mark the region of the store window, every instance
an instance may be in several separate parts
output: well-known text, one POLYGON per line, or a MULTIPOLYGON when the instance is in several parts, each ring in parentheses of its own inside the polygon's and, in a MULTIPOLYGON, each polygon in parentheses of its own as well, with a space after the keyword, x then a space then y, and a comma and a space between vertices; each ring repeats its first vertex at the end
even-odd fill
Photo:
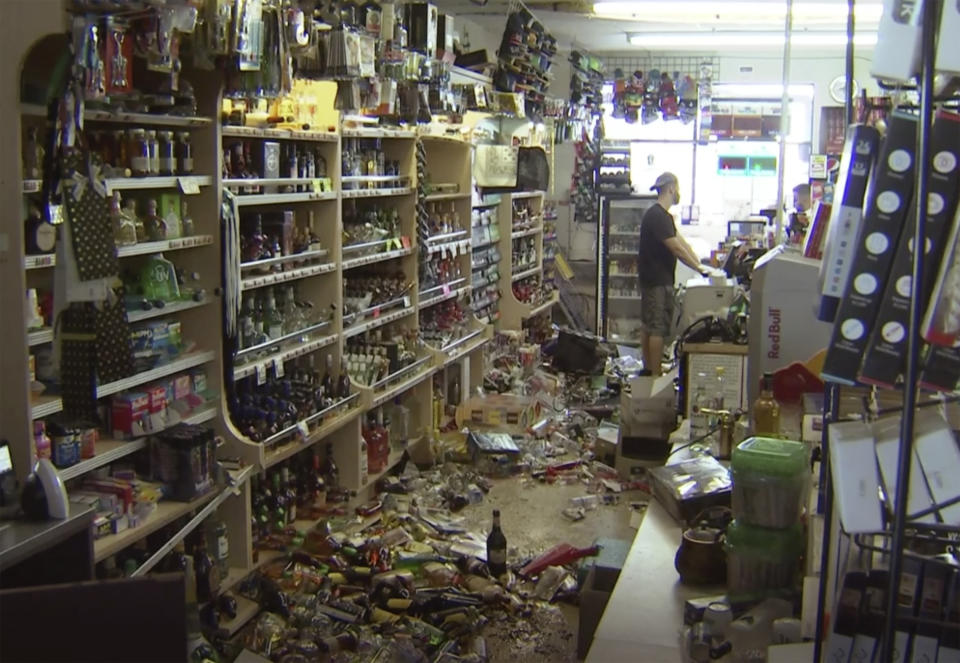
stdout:
POLYGON ((693 206, 693 212, 674 209, 678 222, 688 225, 684 231, 699 252, 706 253, 725 237, 728 221, 745 219, 777 204, 781 129, 786 128, 783 167, 784 202, 788 209, 792 205, 791 192, 795 185, 808 180, 813 128, 814 88, 812 84, 791 85, 788 89, 789 101, 786 114, 782 112, 782 86, 765 84, 731 84, 717 83, 712 86, 713 131, 709 142, 699 144, 696 139, 697 124, 677 119, 629 122, 612 116, 612 85, 605 86, 604 125, 605 139, 631 142, 631 177, 636 193, 648 193, 650 183, 665 169, 676 173, 681 183, 681 197, 684 204, 693 206))

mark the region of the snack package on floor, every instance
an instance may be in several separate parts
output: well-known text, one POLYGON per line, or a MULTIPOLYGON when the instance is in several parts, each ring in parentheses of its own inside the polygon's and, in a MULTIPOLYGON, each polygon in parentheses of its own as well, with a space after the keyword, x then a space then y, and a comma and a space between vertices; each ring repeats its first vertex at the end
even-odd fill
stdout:
MULTIPOLYGON (((911 282, 913 255, 913 238, 916 225, 916 204, 910 209, 893 262, 884 297, 880 300, 879 309, 861 369, 860 381, 892 388, 903 371, 908 341, 909 310, 912 293, 911 282)), ((932 166, 930 174, 925 232, 926 266, 922 283, 917 286, 916 293, 919 302, 925 304, 929 299, 944 249, 944 240, 948 234, 960 194, 960 114, 942 111, 936 115, 931 142, 932 166)), ((960 287, 949 292, 951 299, 960 297, 960 287)), ((959 316, 960 305, 956 305, 959 316)))
POLYGON ((855 384, 863 356, 878 310, 913 194, 916 139, 918 122, 916 117, 895 111, 889 118, 888 130, 867 197, 867 204, 848 279, 835 321, 834 329, 821 374, 825 378, 844 384, 855 384))
POLYGON ((818 319, 827 322, 833 322, 846 284, 854 248, 862 221, 864 197, 877 152, 880 139, 879 132, 872 127, 857 124, 848 127, 841 161, 839 178, 826 231, 827 237, 824 243, 824 254, 818 279, 821 295, 818 319))

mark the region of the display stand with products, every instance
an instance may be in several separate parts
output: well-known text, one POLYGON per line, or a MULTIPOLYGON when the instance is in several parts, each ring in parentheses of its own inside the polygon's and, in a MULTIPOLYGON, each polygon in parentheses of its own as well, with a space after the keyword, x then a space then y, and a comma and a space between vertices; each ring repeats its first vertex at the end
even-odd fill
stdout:
MULTIPOLYGON (((960 606, 954 567, 937 551, 948 550, 956 538, 960 524, 960 499, 953 485, 942 481, 960 466, 960 455, 951 428, 936 407, 944 403, 922 397, 921 388, 943 388, 922 379, 923 362, 937 361, 936 371, 950 368, 929 349, 921 353, 924 309, 935 304, 923 300, 927 273, 938 268, 929 252, 915 252, 906 286, 908 313, 901 331, 907 342, 901 406, 894 416, 881 417, 873 424, 839 421, 841 385, 828 382, 825 400, 820 509, 823 521, 815 658, 837 659, 859 648, 881 661, 916 660, 952 660, 960 651, 960 606), (863 559, 880 559, 881 565, 849 568, 842 557, 834 564, 834 550, 846 547, 863 559), (831 605, 836 607, 827 633, 825 615, 831 605), (882 486, 888 500, 882 506, 876 496, 882 486), (860 486, 860 493, 850 490, 851 482, 860 486), (838 567, 842 576, 834 576, 833 569, 838 567)), ((922 245, 941 211, 936 201, 939 182, 958 163, 950 145, 936 146, 937 123, 951 119, 936 114, 934 91, 934 53, 941 3, 932 1, 916 7, 908 27, 899 15, 881 18, 880 40, 873 72, 890 75, 892 65, 907 79, 918 73, 920 103, 915 153, 912 144, 879 163, 875 174, 881 183, 892 172, 904 172, 904 160, 917 165, 904 183, 871 192, 877 198, 866 203, 881 206, 903 186, 913 186, 912 221, 904 224, 902 233, 912 233, 911 245, 922 245), (893 41, 902 49, 912 46, 918 58, 889 58, 893 41)), ((845 298, 852 287, 861 289, 872 267, 858 258, 862 248, 858 246, 845 298)), ((842 311, 835 324, 850 335, 852 321, 842 311)), ((879 237, 879 231, 866 237, 864 246, 870 251, 879 237)), ((869 333, 872 317, 861 315, 862 333, 869 333)), ((859 380, 869 368, 866 363, 856 371, 859 380)), ((947 394, 956 389, 957 375, 953 375, 947 394)), ((891 341, 890 328, 883 326, 883 339, 891 341)), ((946 36, 942 25, 938 31, 941 44, 946 36)), ((899 229, 887 227, 884 233, 899 233, 899 229)), ((852 104, 848 104, 848 121, 852 116, 852 104)), ((833 374, 828 362, 823 373, 833 374)))
POLYGON ((500 290, 504 293, 501 305, 503 329, 519 329, 524 320, 549 312, 558 299, 553 283, 547 283, 543 276, 544 191, 515 193, 504 197, 499 211, 500 223, 500 234, 499 249, 503 259, 500 272, 500 290), (505 259, 510 254, 510 260, 505 259))
MULTIPOLYGON (((376 482, 401 461, 404 451, 438 430, 435 402, 473 391, 482 376, 482 349, 493 328, 469 314, 465 332, 445 340, 441 334, 425 343, 417 330, 433 312, 469 296, 475 255, 471 230, 471 151, 469 143, 443 136, 363 125, 280 123, 266 128, 237 100, 221 103, 222 72, 197 72, 186 66, 180 79, 196 92, 196 109, 187 115, 133 113, 89 106, 84 114, 89 150, 103 158, 103 193, 113 224, 120 275, 126 276, 126 317, 134 332, 134 369, 96 386, 93 400, 106 415, 104 431, 84 422, 61 422, 72 400, 53 392, 51 349, 63 343, 63 330, 54 333, 53 305, 74 282, 65 273, 63 225, 35 211, 45 193, 41 165, 45 119, 37 96, 4 95, 5 116, 22 118, 5 129, 11 145, 21 144, 25 170, 8 160, 5 195, 22 203, 24 224, 8 224, 9 245, 23 261, 2 261, 5 310, 26 312, 3 317, 0 331, 7 346, 25 348, 2 356, 4 374, 24 376, 22 382, 4 380, 0 430, 12 439, 13 467, 24 477, 36 452, 52 455, 71 495, 85 504, 107 465, 124 477, 182 423, 209 427, 190 428, 210 462, 216 456, 229 471, 216 480, 213 462, 205 489, 170 499, 142 498, 136 519, 122 523, 98 517, 92 558, 109 578, 166 569, 183 544, 216 552, 220 581, 214 595, 230 592, 249 572, 269 560, 258 506, 269 483, 282 482, 290 496, 285 517, 296 531, 307 531, 322 518, 307 486, 334 465, 328 497, 350 509, 373 494, 376 482), (427 285, 417 268, 437 255, 455 261, 462 280, 427 285), (449 232, 418 233, 418 200, 453 222, 449 232), (365 437, 372 427, 390 430, 391 446, 373 449, 365 437), (417 172, 417 144, 424 144, 427 170, 417 172), (437 399, 431 377, 442 376, 443 399, 437 399), (31 376, 27 354, 41 355, 31 376), (270 410, 280 394, 287 410, 270 410)), ((11 70, 23 62, 23 76, 51 70, 49 59, 66 50, 60 31, 59 16, 38 16, 28 2, 8 7, 22 18, 23 33, 9 43, 11 70)), ((219 626, 229 636, 257 613, 257 606, 238 599, 238 615, 219 626)), ((20 80, 18 71, 3 80, 20 80)))
POLYGON ((640 225, 644 212, 657 201, 653 195, 635 196, 600 193, 599 198, 598 213, 599 217, 597 251, 596 328, 599 334, 621 344, 638 343, 640 336, 640 297, 637 258, 638 260, 640 225))

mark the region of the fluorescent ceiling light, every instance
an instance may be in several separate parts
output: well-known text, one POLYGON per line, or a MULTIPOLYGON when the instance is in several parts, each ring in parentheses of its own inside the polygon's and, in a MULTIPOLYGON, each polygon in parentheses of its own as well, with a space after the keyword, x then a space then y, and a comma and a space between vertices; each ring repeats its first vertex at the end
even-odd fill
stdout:
MULTIPOLYGON (((775 32, 705 32, 670 33, 656 32, 628 33, 628 40, 631 45, 653 48, 658 47, 695 48, 733 47, 749 49, 760 47, 782 47, 786 44, 784 34, 775 32)), ((846 46, 846 34, 841 32, 803 32, 792 34, 791 45, 796 47, 846 46)), ((860 33, 854 35, 854 44, 858 46, 872 46, 877 44, 877 33, 860 33)))
MULTIPOLYGON (((606 1, 594 2, 593 12, 597 16, 615 18, 654 21, 671 20, 688 21, 692 18, 719 18, 720 21, 781 21, 785 19, 787 3, 776 0, 767 2, 752 0, 737 1, 732 0, 722 3, 697 0, 673 0, 669 2, 658 0, 606 1)), ((793 19, 800 22, 844 22, 847 14, 846 2, 797 2, 793 4, 793 19)), ((882 15, 883 7, 881 3, 860 1, 855 5, 854 14, 857 21, 877 23, 882 15)))

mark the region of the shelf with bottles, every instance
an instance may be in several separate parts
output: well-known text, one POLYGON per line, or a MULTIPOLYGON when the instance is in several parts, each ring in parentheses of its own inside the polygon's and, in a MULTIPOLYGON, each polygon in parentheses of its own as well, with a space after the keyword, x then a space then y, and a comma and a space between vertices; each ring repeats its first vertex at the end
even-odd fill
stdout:
POLYGON ((175 189, 186 195, 192 195, 198 193, 200 187, 212 186, 213 178, 209 176, 189 175, 170 176, 158 175, 147 175, 140 177, 127 177, 107 178, 102 181, 108 196, 118 191, 160 189, 175 189))
POLYGON ((430 348, 436 350, 443 350, 464 336, 475 330, 476 321, 472 314, 472 309, 468 296, 450 298, 441 303, 422 310, 419 316, 419 325, 421 337, 430 348))
MULTIPOLYGON (((132 389, 141 385, 170 376, 216 360, 216 353, 212 351, 192 351, 179 356, 171 361, 123 379, 99 385, 96 394, 98 399, 132 389)), ((33 397, 32 402, 31 415, 33 419, 45 417, 58 413, 64 408, 60 396, 46 396, 40 395, 33 397)))
POLYGON ((333 184, 337 179, 336 142, 319 142, 307 140, 290 140, 282 142, 257 138, 250 138, 221 133, 222 147, 221 173, 223 187, 237 195, 237 205, 264 205, 337 199, 333 184))
MULTIPOLYGON (((342 268, 344 271, 408 256, 414 253, 413 247, 403 247, 397 249, 345 259, 342 264, 342 268)), ((397 238, 394 239, 369 243, 363 246, 357 245, 343 248, 344 256, 349 255, 355 250, 359 251, 367 248, 374 243, 381 246, 399 243, 409 243, 409 240, 397 238)))
POLYGON ((457 201, 471 198, 472 194, 468 192, 439 192, 437 193, 430 193, 425 197, 425 201, 428 202, 457 201))
MULTIPOLYGON (((163 545, 171 549, 199 525, 201 521, 251 476, 252 466, 240 470, 228 472, 228 483, 223 486, 211 483, 210 487, 202 494, 188 501, 175 501, 171 499, 161 499, 153 503, 144 515, 139 516, 138 525, 94 539, 94 561, 99 562, 142 540, 153 533, 176 521, 197 511, 201 512, 171 538, 163 545)), ((162 494, 161 484, 154 484, 153 492, 158 495, 162 494)), ((144 492, 145 486, 141 486, 140 493, 144 492)))
MULTIPOLYGON (((211 118, 192 116, 184 116, 171 114, 126 112, 122 110, 111 110, 85 107, 83 115, 85 122, 126 124, 154 126, 181 127, 186 128, 193 127, 197 128, 211 126, 212 122, 211 118)), ((46 107, 40 104, 20 103, 20 113, 25 116, 43 118, 47 116, 48 112, 46 107)))
POLYGON ((532 263, 532 267, 530 264, 526 265, 516 265, 517 269, 523 270, 512 275, 511 279, 513 283, 539 275, 541 272, 541 266, 536 263, 532 263))
POLYGON ((485 247, 473 251, 471 258, 471 271, 476 272, 499 264, 501 260, 501 255, 498 245, 491 244, 490 246, 485 247))
POLYGON ((265 449, 261 466, 268 469, 280 463, 294 455, 324 440, 329 436, 339 430, 357 417, 363 409, 360 402, 361 398, 360 392, 356 391, 344 399, 337 401, 334 405, 315 415, 313 420, 307 422, 310 431, 306 437, 301 434, 287 435, 288 444, 276 444, 269 448, 265 449))
POLYGON ((156 241, 139 242, 135 244, 122 246, 118 245, 117 254, 119 258, 167 252, 209 245, 213 243, 213 236, 204 234, 156 241))
POLYGON ((521 230, 515 231, 511 233, 512 239, 517 239, 529 237, 542 233, 542 226, 536 226, 521 230))
POLYGON ((277 365, 337 343, 338 338, 337 334, 320 334, 324 331, 329 332, 331 323, 327 322, 283 336, 276 340, 272 340, 256 345, 237 354, 233 372, 233 380, 239 380, 254 374, 263 375, 272 367, 276 374, 277 365), (287 349, 273 352, 268 352, 282 344, 292 344, 287 349))
POLYGON ((472 246, 471 238, 467 237, 468 231, 464 230, 434 237, 428 238, 421 250, 427 254, 442 253, 449 254, 455 257, 459 255, 464 255, 471 250, 472 246))
POLYGON ((312 190, 303 192, 281 193, 270 194, 266 193, 249 194, 237 197, 236 202, 239 207, 255 207, 326 201, 334 201, 338 198, 336 191, 325 190, 322 185, 314 185, 312 190))
POLYGON ((416 138, 416 133, 411 130, 379 126, 370 128, 356 127, 342 127, 341 134, 344 139, 397 139, 408 140, 416 138))
POLYGON ((220 129, 221 136, 227 138, 285 140, 285 141, 324 142, 335 143, 340 139, 335 131, 316 131, 297 129, 227 125, 223 125, 220 129))
POLYGON ((461 328, 443 340, 439 348, 435 342, 428 345, 435 354, 437 367, 442 368, 470 354, 484 345, 492 338, 493 328, 477 317, 471 304, 467 303, 465 310, 465 321, 461 328))
POLYGON ((402 318, 414 311, 411 291, 415 286, 414 278, 402 269, 389 271, 371 271, 353 272, 350 276, 343 279, 343 312, 344 338, 348 338, 360 333, 379 327, 402 318))
POLYGON ((368 403, 396 385, 408 379, 422 369, 431 367, 431 357, 422 346, 418 339, 418 330, 409 328, 395 327, 387 331, 377 330, 375 332, 351 337, 345 346, 345 358, 352 383, 365 393, 364 401, 368 403))
POLYGON ((205 299, 198 300, 192 298, 176 301, 168 302, 161 300, 156 300, 152 302, 144 300, 149 308, 143 308, 142 303, 140 308, 134 309, 128 309, 127 314, 128 322, 135 323, 158 317, 176 314, 205 306, 212 303, 211 300, 205 299))
POLYGON ((436 286, 420 293, 418 307, 421 311, 440 303, 454 299, 458 299, 469 295, 471 288, 470 284, 465 285, 467 280, 466 278, 459 278, 450 283, 445 283, 439 286, 436 286))

